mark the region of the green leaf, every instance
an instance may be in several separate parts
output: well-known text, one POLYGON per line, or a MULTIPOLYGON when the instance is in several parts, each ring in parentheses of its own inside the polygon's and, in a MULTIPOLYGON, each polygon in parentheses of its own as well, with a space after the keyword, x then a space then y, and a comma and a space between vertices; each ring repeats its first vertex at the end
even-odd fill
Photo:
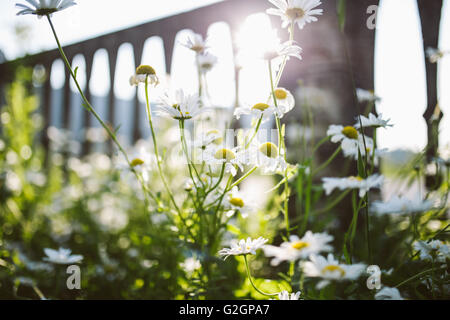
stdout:
POLYGON ((74 77, 76 80, 77 76, 78 68, 77 66, 74 70, 74 77))
POLYGON ((237 235, 241 235, 241 231, 236 227, 230 224, 229 223, 226 227, 229 232, 234 234, 237 235))
POLYGON ((341 32, 343 32, 345 27, 346 15, 346 0, 338 0, 337 5, 337 9, 338 21, 341 32))

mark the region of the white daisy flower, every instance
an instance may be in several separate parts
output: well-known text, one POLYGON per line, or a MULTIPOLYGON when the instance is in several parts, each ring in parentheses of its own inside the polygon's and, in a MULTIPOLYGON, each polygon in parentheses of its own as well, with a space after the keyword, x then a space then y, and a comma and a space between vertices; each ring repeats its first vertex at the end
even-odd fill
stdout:
POLYGON ((199 115, 204 112, 209 111, 209 108, 200 108, 198 95, 193 95, 185 94, 183 90, 179 88, 174 95, 170 95, 167 93, 161 97, 157 107, 155 110, 155 114, 171 118, 178 120, 188 120, 193 118, 199 115))
POLYGON ((151 85, 155 86, 159 84, 159 80, 154 69, 150 66, 146 65, 141 65, 136 69, 136 73, 130 77, 129 81, 130 85, 134 86, 138 86, 141 83, 145 83, 146 81, 151 85))
POLYGON ((365 179, 358 177, 332 178, 322 178, 324 188, 327 196, 336 188, 341 190, 350 189, 359 189, 359 197, 363 197, 369 190, 374 188, 378 188, 382 185, 384 178, 382 175, 374 174, 365 179))
POLYGON ((189 36, 186 40, 186 42, 182 42, 181 45, 182 45, 197 53, 201 53, 205 51, 207 48, 207 40, 204 40, 202 35, 196 33, 191 36, 189 36))
POLYGON ((363 158, 367 154, 368 158, 371 159, 375 151, 374 158, 374 165, 378 165, 379 158, 387 154, 388 150, 387 148, 381 149, 374 149, 374 143, 372 139, 364 135, 365 142, 363 139, 361 133, 358 138, 358 140, 344 139, 341 144, 342 150, 344 156, 352 158, 357 161, 360 153, 363 158))
POLYGON ((403 196, 393 196, 389 201, 385 202, 379 201, 375 201, 372 203, 371 210, 379 215, 394 214, 396 213, 401 214, 408 214, 413 213, 424 212, 429 210, 433 207, 433 203, 428 200, 423 200, 419 197, 414 197, 413 199, 409 199, 403 196))
POLYGON ((367 90, 359 88, 357 88, 356 91, 357 98, 359 103, 372 102, 377 102, 381 100, 381 98, 375 95, 374 91, 372 90, 367 90))
POLYGON ((58 11, 61 11, 69 7, 76 5, 75 0, 24 0, 31 5, 26 5, 18 3, 17 2, 16 7, 21 10, 16 15, 24 15, 31 14, 38 15, 39 18, 46 15, 50 15, 58 11))
POLYGON ((232 255, 239 256, 241 255, 256 254, 256 250, 261 249, 262 247, 268 240, 262 237, 260 237, 253 241, 250 237, 246 240, 242 239, 238 242, 232 244, 230 248, 224 248, 219 251, 219 255, 225 259, 232 255))
POLYGON ((299 259, 304 259, 308 257, 312 254, 317 254, 321 252, 328 252, 332 250, 332 248, 328 243, 332 241, 334 238, 326 233, 312 233, 311 231, 307 231, 301 239, 296 235, 291 235, 288 242, 284 242, 278 247, 270 245, 267 245, 263 247, 264 252, 267 257, 274 257, 271 261, 271 265, 276 266, 285 261, 295 261, 299 259))
POLYGON ((259 120, 262 116, 262 123, 264 123, 270 120, 276 111, 276 107, 274 105, 270 105, 265 103, 258 103, 252 106, 248 106, 239 107, 235 109, 234 114, 238 120, 243 115, 252 115, 253 118, 259 120))
POLYGON ((298 25, 299 29, 303 29, 306 24, 317 21, 316 15, 322 15, 323 11, 322 9, 314 9, 318 6, 322 4, 320 0, 268 0, 278 8, 271 8, 266 11, 268 14, 280 16, 282 20, 282 27, 284 28, 288 26, 292 23, 298 25))
POLYGON ((46 261, 57 264, 72 264, 79 263, 83 259, 83 255, 71 255, 71 250, 69 249, 59 248, 59 250, 55 250, 47 248, 45 248, 44 251, 47 256, 47 257, 43 258, 44 261, 46 261))
POLYGON ((220 130, 213 129, 206 132, 200 134, 200 135, 196 140, 192 141, 191 140, 191 145, 195 148, 202 149, 200 150, 205 150, 208 146, 215 145, 221 145, 223 141, 223 139, 222 134, 218 131, 220 130))
POLYGON ((220 167, 225 163, 225 173, 229 173, 233 176, 237 175, 237 171, 236 167, 243 171, 243 165, 246 163, 245 158, 245 153, 237 147, 231 149, 221 146, 209 146, 203 154, 203 161, 208 165, 216 167, 220 167))
POLYGON ((281 63, 282 59, 287 58, 293 57, 302 60, 301 54, 303 50, 300 46, 296 45, 294 41, 287 41, 283 43, 274 44, 273 48, 267 50, 264 54, 263 59, 270 61, 275 60, 279 60, 274 62, 274 65, 278 65, 278 63, 281 63))
POLYGON ((229 210, 235 211, 239 211, 243 218, 247 218, 249 213, 254 212, 256 208, 254 203, 245 198, 245 197, 239 190, 236 185, 225 197, 223 203, 224 201, 224 206, 225 210, 229 210))
POLYGON ((387 287, 383 287, 380 291, 375 294, 375 299, 378 300, 404 300, 404 299, 400 294, 399 290, 396 288, 387 287))
MULTIPOLYGON (((382 115, 380 113, 378 117, 371 113, 370 113, 368 117, 361 115, 361 122, 363 127, 371 127, 378 128, 382 127, 384 128, 394 126, 391 124, 389 124, 390 119, 386 120, 383 120, 382 115)), ((360 127, 360 123, 358 118, 357 119, 357 123, 353 126, 357 129, 361 128, 360 127)))
POLYGON ((346 139, 354 140, 357 141, 359 137, 359 133, 357 129, 355 127, 351 126, 334 125, 330 125, 327 131, 327 136, 331 136, 331 142, 336 143, 340 142, 346 139))
POLYGON ((288 291, 284 290, 278 294, 278 299, 281 300, 299 300, 300 298, 301 293, 302 292, 298 291, 295 293, 289 293, 288 291))
POLYGON ((266 142, 262 143, 255 140, 251 145, 246 152, 246 164, 251 165, 257 166, 262 172, 264 174, 284 173, 288 166, 287 162, 285 161, 283 156, 280 154, 278 146, 271 142, 266 142))
POLYGON ((430 260, 434 259, 441 262, 445 261, 445 259, 450 257, 450 246, 446 244, 439 240, 432 240, 427 242, 423 241, 416 241, 413 245, 414 249, 418 251, 420 255, 420 259, 425 260, 430 260))
POLYGON ((215 56, 209 53, 205 53, 198 55, 197 58, 198 65, 202 73, 205 73, 209 71, 217 64, 218 60, 219 59, 215 56))
POLYGON ((310 257, 310 261, 303 262, 301 265, 303 269, 303 271, 307 277, 319 277, 323 279, 322 281, 317 284, 317 289, 321 289, 328 285, 331 280, 356 280, 365 270, 365 265, 360 263, 361 264, 353 264, 349 265, 345 264, 341 264, 334 258, 333 254, 329 253, 326 259, 324 256, 312 255, 310 257))
MULTIPOLYGON (((277 104, 277 108, 275 110, 279 118, 282 118, 284 114, 285 114, 293 109, 295 105, 295 98, 287 89, 279 87, 281 88, 275 88, 274 92, 276 99, 277 104)), ((274 106, 275 106, 274 97, 273 99, 273 94, 270 95, 270 100, 272 101, 274 106)))

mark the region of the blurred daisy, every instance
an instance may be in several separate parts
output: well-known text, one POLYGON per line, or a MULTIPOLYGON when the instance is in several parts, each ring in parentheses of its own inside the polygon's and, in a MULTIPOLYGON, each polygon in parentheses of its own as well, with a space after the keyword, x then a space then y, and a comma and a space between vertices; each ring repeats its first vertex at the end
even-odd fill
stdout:
POLYGON ((248 148, 247 153, 248 157, 245 159, 248 161, 247 163, 258 167, 264 174, 283 173, 287 169, 288 165, 283 156, 280 154, 278 146, 271 142, 265 142, 263 143, 256 141, 248 148))
POLYGON ((367 154, 369 160, 373 157, 374 165, 377 166, 379 158, 387 154, 388 150, 387 148, 381 149, 374 149, 374 143, 372 139, 364 135, 365 142, 363 139, 361 134, 358 139, 359 140, 354 140, 346 139, 342 141, 341 145, 344 156, 352 158, 357 161, 360 153, 363 157, 367 154))
POLYGON ((288 291, 284 290, 278 294, 278 299, 281 300, 299 300, 300 298, 301 293, 302 292, 298 291, 295 293, 289 293, 288 291))
POLYGON ((232 244, 230 248, 225 248, 220 250, 219 253, 220 256, 224 257, 224 259, 228 258, 231 255, 239 256, 241 255, 256 254, 256 250, 261 249, 262 247, 268 240, 262 237, 260 237, 254 241, 250 237, 246 239, 248 240, 241 239, 239 242, 232 244))
POLYGON ((208 53, 204 53, 197 56, 197 61, 201 72, 204 73, 208 72, 216 65, 218 61, 217 57, 213 55, 208 53))
POLYGON ((72 264, 79 263, 83 259, 83 255, 71 255, 71 250, 69 249, 59 248, 59 250, 55 250, 47 248, 45 248, 44 251, 47 256, 47 257, 43 258, 44 261, 46 261, 57 264, 72 264))
POLYGON ((217 130, 213 129, 203 133, 201 133, 197 140, 191 141, 191 144, 196 148, 198 148, 204 150, 209 146, 212 145, 221 145, 223 141, 223 138, 221 133, 217 130))
POLYGON ((402 214, 407 214, 414 213, 423 212, 427 211, 431 209, 433 205, 431 201, 427 200, 423 200, 419 197, 414 197, 413 199, 409 199, 403 196, 393 196, 389 201, 385 202, 379 201, 375 201, 372 203, 371 210, 379 215, 393 214, 397 213, 402 214))
POLYGON ((159 84, 159 80, 154 69, 150 66, 146 65, 140 65, 136 70, 135 74, 131 76, 129 81, 131 86, 137 86, 141 83, 145 83, 147 81, 150 85, 154 85, 155 86, 159 84))
POLYGON ((374 174, 365 179, 358 177, 332 178, 322 178, 324 188, 327 196, 336 188, 341 190, 350 189, 359 189, 359 197, 363 197, 370 189, 374 188, 378 188, 382 185, 384 178, 382 175, 374 174))
POLYGON ((201 53, 205 51, 207 48, 207 40, 204 40, 202 35, 194 33, 193 35, 189 36, 186 40, 186 42, 182 42, 181 45, 182 45, 197 53, 201 53))
POLYGON ((284 242, 278 247, 270 245, 267 245, 263 247, 264 252, 267 257, 274 257, 271 261, 271 265, 276 266, 285 261, 295 261, 299 259, 304 259, 308 257, 312 254, 317 254, 321 252, 327 252, 332 250, 332 248, 328 243, 332 241, 334 238, 326 233, 312 233, 311 231, 307 231, 301 239, 296 235, 291 235, 288 242, 284 242))
MULTIPOLYGON (((287 58, 293 57, 302 60, 301 54, 303 50, 300 46, 296 45, 293 41, 287 41, 283 43, 277 43, 272 46, 272 48, 265 50, 263 58, 266 60, 270 61, 274 60, 279 60, 280 63, 282 59, 287 58)), ((275 65, 279 64, 275 61, 275 65)))
POLYGON ((446 244, 439 240, 432 240, 427 242, 423 241, 416 241, 413 245, 414 249, 418 251, 420 255, 420 259, 425 260, 432 260, 434 259, 441 262, 445 261, 446 258, 450 258, 450 247, 446 244))
POLYGON ((239 211, 243 218, 247 218, 249 213, 254 212, 256 208, 255 207, 254 203, 246 199, 245 199, 244 195, 240 192, 237 186, 232 188, 232 189, 224 199, 224 206, 225 210, 239 211))
POLYGON ((225 173, 229 173, 234 176, 238 173, 236 167, 243 171, 243 165, 245 164, 244 157, 244 153, 237 147, 230 149, 220 146, 210 146, 205 150, 203 159, 207 165, 216 166, 221 166, 225 164, 225 173))
POLYGON ((322 9, 314 9, 321 4, 321 0, 268 0, 278 8, 271 8, 266 11, 268 14, 280 16, 282 20, 282 27, 284 28, 291 24, 297 24, 300 29, 303 29, 306 23, 314 22, 318 20, 314 15, 322 15, 323 11, 322 9))
POLYGON ((357 88, 356 91, 357 98, 360 103, 369 102, 376 102, 381 100, 381 98, 375 95, 374 91, 372 90, 367 90, 359 88, 357 88))
POLYGON ((252 106, 247 106, 239 107, 235 109, 234 114, 238 120, 243 115, 251 115, 255 119, 259 120, 262 116, 262 123, 264 123, 270 120, 276 111, 276 107, 274 105, 270 105, 265 103, 258 103, 252 106))
MULTIPOLYGON (((386 120, 383 120, 382 115, 380 113, 378 117, 371 113, 370 113, 368 117, 361 115, 361 122, 363 127, 371 127, 378 128, 382 127, 384 128, 394 126, 391 124, 389 124, 390 119, 386 120)), ((357 129, 361 128, 360 127, 360 123, 358 118, 357 119, 357 123, 353 126, 357 129)))
POLYGON ((334 258, 333 254, 329 253, 326 259, 324 256, 312 255, 310 257, 310 261, 303 262, 301 265, 303 269, 303 271, 307 277, 319 277, 324 279, 317 284, 316 288, 320 290, 329 284, 331 280, 356 280, 365 270, 365 264, 353 264, 349 265, 345 264, 341 264, 334 258))
POLYGON ((200 108, 199 103, 199 99, 197 95, 193 95, 185 94, 183 90, 179 88, 174 95, 170 95, 167 93, 161 97, 160 102, 155 110, 155 114, 171 118, 178 120, 189 120, 209 110, 208 108, 200 108))
POLYGON ((380 291, 375 294, 375 299, 378 300, 404 300, 400 294, 399 290, 396 288, 387 287, 383 287, 380 291))
POLYGON ((61 11, 69 7, 76 5, 75 0, 24 0, 30 4, 26 5, 18 3, 17 2, 16 7, 21 10, 16 15, 24 15, 31 14, 38 15, 40 19, 41 17, 46 15, 50 15, 58 11, 61 11))
MULTIPOLYGON (((295 105, 295 99, 293 95, 286 89, 281 87, 275 89, 274 92, 275 95, 277 108, 275 110, 279 118, 282 118, 284 114, 285 114, 293 109, 295 105)), ((273 99, 273 94, 270 94, 270 99, 274 106, 275 106, 274 97, 273 99)))

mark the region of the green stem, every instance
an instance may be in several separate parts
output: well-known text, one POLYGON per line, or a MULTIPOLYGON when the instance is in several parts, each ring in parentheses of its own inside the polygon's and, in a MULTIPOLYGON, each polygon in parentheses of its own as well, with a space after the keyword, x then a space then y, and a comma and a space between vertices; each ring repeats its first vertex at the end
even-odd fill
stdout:
POLYGON ((218 181, 217 182, 214 186, 210 187, 212 188, 206 192, 205 197, 205 199, 207 195, 218 187, 223 179, 225 169, 226 165, 225 161, 222 165, 221 170, 218 181))
POLYGON ((190 160, 188 155, 187 144, 185 143, 184 128, 184 120, 179 120, 180 137, 181 141, 182 149, 184 154, 186 158, 189 174, 193 184, 194 184, 195 188, 198 189, 198 187, 195 181, 192 171, 190 160))
POLYGON ((338 155, 342 149, 342 146, 339 146, 331 156, 320 166, 312 172, 312 176, 316 175, 319 172, 328 166, 338 155))
MULTIPOLYGON (((403 281, 397 285, 396 284, 395 288, 399 288, 399 287, 404 285, 409 282, 416 279, 417 278, 419 278, 424 275, 430 272, 434 272, 435 270, 435 268, 431 268, 431 269, 426 270, 415 275, 403 281)), ((445 265, 444 267, 436 268, 439 270, 445 268, 445 265)))
POLYGON ((156 136, 152 120, 152 118, 149 100, 148 89, 148 83, 147 79, 148 75, 147 76, 145 82, 146 109, 150 128, 153 142, 156 161, 160 177, 172 203, 179 214, 181 217, 181 211, 178 206, 170 189, 163 173, 161 165, 161 158, 160 160, 158 149, 156 136))
POLYGON ((227 187, 227 192, 231 190, 234 187, 238 185, 254 172, 257 168, 257 166, 254 166, 253 168, 248 171, 248 172, 235 182, 228 188, 227 187))
POLYGON ((248 256, 244 255, 245 266, 246 266, 247 275, 251 284, 256 291, 262 295, 270 297, 275 296, 276 296, 280 293, 272 293, 274 294, 264 292, 257 288, 258 287, 254 284, 253 279, 251 275, 250 269, 248 264, 247 257, 248 256))
POLYGON ((247 143, 245 147, 245 149, 247 149, 256 136, 259 130, 260 126, 262 122, 263 116, 263 114, 262 114, 258 121, 253 134, 249 141, 247 143))
POLYGON ((100 117, 87 99, 82 90, 78 82, 70 64, 61 45, 55 29, 53 24, 49 15, 46 15, 48 21, 52 31, 58 47, 61 56, 79 92, 84 103, 83 106, 87 111, 94 115, 97 120, 106 131, 118 148, 123 155, 131 170, 134 174, 140 183, 145 193, 149 195, 153 199, 156 201, 156 198, 151 191, 146 188, 144 182, 140 179, 138 174, 132 165, 129 159, 127 154, 124 149, 119 142, 116 136, 112 131, 100 117))
MULTIPOLYGON (((290 192, 288 178, 287 167, 284 172, 285 184, 284 191, 284 216, 287 234, 288 238, 290 235, 289 210, 289 204, 288 206, 289 198, 289 194, 290 192)), ((278 114, 275 114, 276 123, 278 131, 278 138, 280 150, 284 151, 283 152, 284 159, 286 162, 287 151, 282 130, 281 123, 280 119, 278 114)), ((271 90, 275 106, 278 110, 278 104, 275 92, 275 88, 273 80, 272 67, 271 62, 269 59, 268 64, 271 89, 271 90)), ((279 74, 281 77, 281 72, 279 74)))

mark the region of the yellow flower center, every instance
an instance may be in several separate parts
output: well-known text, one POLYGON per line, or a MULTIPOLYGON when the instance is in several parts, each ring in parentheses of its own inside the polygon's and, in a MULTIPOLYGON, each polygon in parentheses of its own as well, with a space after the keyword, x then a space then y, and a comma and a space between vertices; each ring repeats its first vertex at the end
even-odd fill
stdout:
POLYGON ((286 99, 287 95, 287 92, 285 90, 281 89, 276 89, 274 93, 275 93, 275 95, 276 99, 281 100, 282 100, 286 99))
POLYGON ((322 274, 329 273, 327 272, 333 273, 331 272, 339 271, 341 275, 341 277, 344 277, 345 275, 345 270, 343 270, 340 266, 336 265, 328 265, 322 269, 322 274))
POLYGON ((278 157, 278 147, 274 144, 270 142, 265 142, 267 143, 263 143, 259 148, 259 151, 266 155, 267 157, 274 158, 278 157))
POLYGON ((214 66, 210 63, 203 63, 201 66, 201 68, 208 70, 212 68, 214 66))
POLYGON ((263 103, 259 103, 255 104, 252 108, 254 110, 258 110, 262 112, 270 107, 268 106, 270 105, 263 103))
POLYGON ((346 126, 342 131, 342 135, 343 133, 347 138, 351 139, 355 139, 355 141, 358 137, 358 132, 354 127, 350 126, 346 126))
POLYGON ((199 53, 203 51, 205 49, 204 46, 200 45, 194 45, 189 48, 194 51, 199 53))
POLYGON ((144 161, 142 159, 136 158, 131 161, 131 166, 134 167, 144 164, 144 161))
POLYGON ((234 206, 236 206, 242 208, 244 206, 244 202, 243 199, 236 197, 234 198, 232 198, 228 201, 234 206))
POLYGON ((297 250, 301 250, 307 247, 309 247, 310 244, 308 242, 298 241, 296 242, 291 245, 292 247, 293 248, 297 250))
POLYGON ((140 65, 136 70, 136 74, 140 75, 154 75, 156 74, 155 69, 148 65, 140 65))
POLYGON ((304 17, 305 15, 305 11, 301 8, 288 8, 285 13, 289 18, 293 20, 298 19, 300 19, 304 17))
POLYGON ((359 176, 351 176, 350 179, 353 180, 359 181, 363 181, 363 178, 359 176))
POLYGON ((43 16, 49 14, 51 14, 58 11, 56 8, 42 8, 35 10, 36 15, 43 16))
POLYGON ((224 149, 220 149, 215 153, 214 157, 219 160, 225 160, 229 161, 235 159, 236 157, 233 151, 229 150, 230 149, 222 148, 224 149))

